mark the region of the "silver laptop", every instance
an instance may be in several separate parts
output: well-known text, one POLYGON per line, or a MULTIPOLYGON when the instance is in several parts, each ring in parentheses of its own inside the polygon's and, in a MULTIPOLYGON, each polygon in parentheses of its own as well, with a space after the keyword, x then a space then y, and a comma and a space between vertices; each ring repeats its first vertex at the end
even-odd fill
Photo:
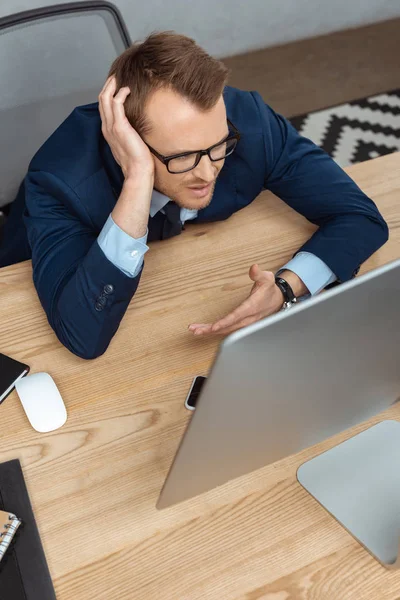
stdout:
POLYGON ((184 435, 158 500, 157 507, 164 508, 221 485, 227 481, 297 452, 367 419, 386 408, 400 396, 400 259, 301 303, 288 311, 279 313, 231 334, 222 343, 208 378, 199 397, 196 409, 184 435))

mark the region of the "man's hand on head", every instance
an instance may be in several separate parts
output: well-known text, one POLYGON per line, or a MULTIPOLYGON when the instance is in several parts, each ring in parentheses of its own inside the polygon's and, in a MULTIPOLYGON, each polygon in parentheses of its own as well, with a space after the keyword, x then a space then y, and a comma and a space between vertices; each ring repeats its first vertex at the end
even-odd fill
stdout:
POLYGON ((154 181, 154 160, 148 148, 140 136, 132 126, 126 117, 124 104, 130 93, 129 87, 122 87, 117 93, 117 85, 115 76, 110 76, 99 95, 99 108, 102 124, 102 134, 109 145, 114 158, 121 168, 125 180, 118 200, 112 212, 112 219, 122 230, 133 238, 138 239, 144 237, 146 233, 154 181))
POLYGON ((153 177, 154 166, 154 162, 151 154, 148 148, 140 136, 128 121, 125 112, 124 104, 130 92, 130 87, 122 87, 117 91, 117 85, 115 76, 110 76, 104 85, 99 95, 99 108, 102 124, 102 132, 104 137, 108 143, 115 159, 120 166, 126 180, 133 175, 134 179, 137 174, 146 173, 153 177))
POLYGON ((226 316, 212 324, 191 324, 188 329, 195 335, 215 334, 222 335, 226 335, 243 327, 251 324, 279 311, 282 307, 284 302, 283 294, 275 283, 275 274, 269 271, 262 271, 257 264, 253 264, 249 271, 250 280, 254 281, 249 297, 234 310, 226 316))

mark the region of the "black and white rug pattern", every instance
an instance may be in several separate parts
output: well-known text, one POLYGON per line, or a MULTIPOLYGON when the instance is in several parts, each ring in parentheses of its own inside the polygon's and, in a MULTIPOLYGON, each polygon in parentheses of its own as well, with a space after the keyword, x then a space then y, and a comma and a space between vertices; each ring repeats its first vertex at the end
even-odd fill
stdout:
POLYGON ((342 167, 346 166, 395 152, 400 150, 400 89, 389 92, 289 119, 293 125, 300 133, 320 146, 342 167))

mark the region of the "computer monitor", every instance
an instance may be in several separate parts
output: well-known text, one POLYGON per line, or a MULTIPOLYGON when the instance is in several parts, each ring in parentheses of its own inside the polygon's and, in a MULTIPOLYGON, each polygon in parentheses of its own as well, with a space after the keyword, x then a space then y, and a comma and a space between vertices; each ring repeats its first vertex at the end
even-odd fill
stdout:
POLYGON ((221 485, 227 481, 300 451, 371 417, 397 400, 400 394, 400 259, 300 303, 290 310, 281 312, 231 334, 222 342, 208 378, 200 394, 195 411, 182 439, 157 503, 157 508, 164 508, 221 485))

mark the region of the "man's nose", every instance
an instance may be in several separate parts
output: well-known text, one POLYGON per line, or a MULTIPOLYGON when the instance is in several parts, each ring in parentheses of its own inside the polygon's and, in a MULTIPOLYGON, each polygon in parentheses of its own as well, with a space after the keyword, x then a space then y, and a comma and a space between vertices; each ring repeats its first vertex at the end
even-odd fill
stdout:
POLYGON ((198 165, 193 170, 193 174, 198 178, 208 183, 212 182, 215 178, 217 173, 217 169, 214 162, 210 160, 209 155, 203 155, 198 165))

